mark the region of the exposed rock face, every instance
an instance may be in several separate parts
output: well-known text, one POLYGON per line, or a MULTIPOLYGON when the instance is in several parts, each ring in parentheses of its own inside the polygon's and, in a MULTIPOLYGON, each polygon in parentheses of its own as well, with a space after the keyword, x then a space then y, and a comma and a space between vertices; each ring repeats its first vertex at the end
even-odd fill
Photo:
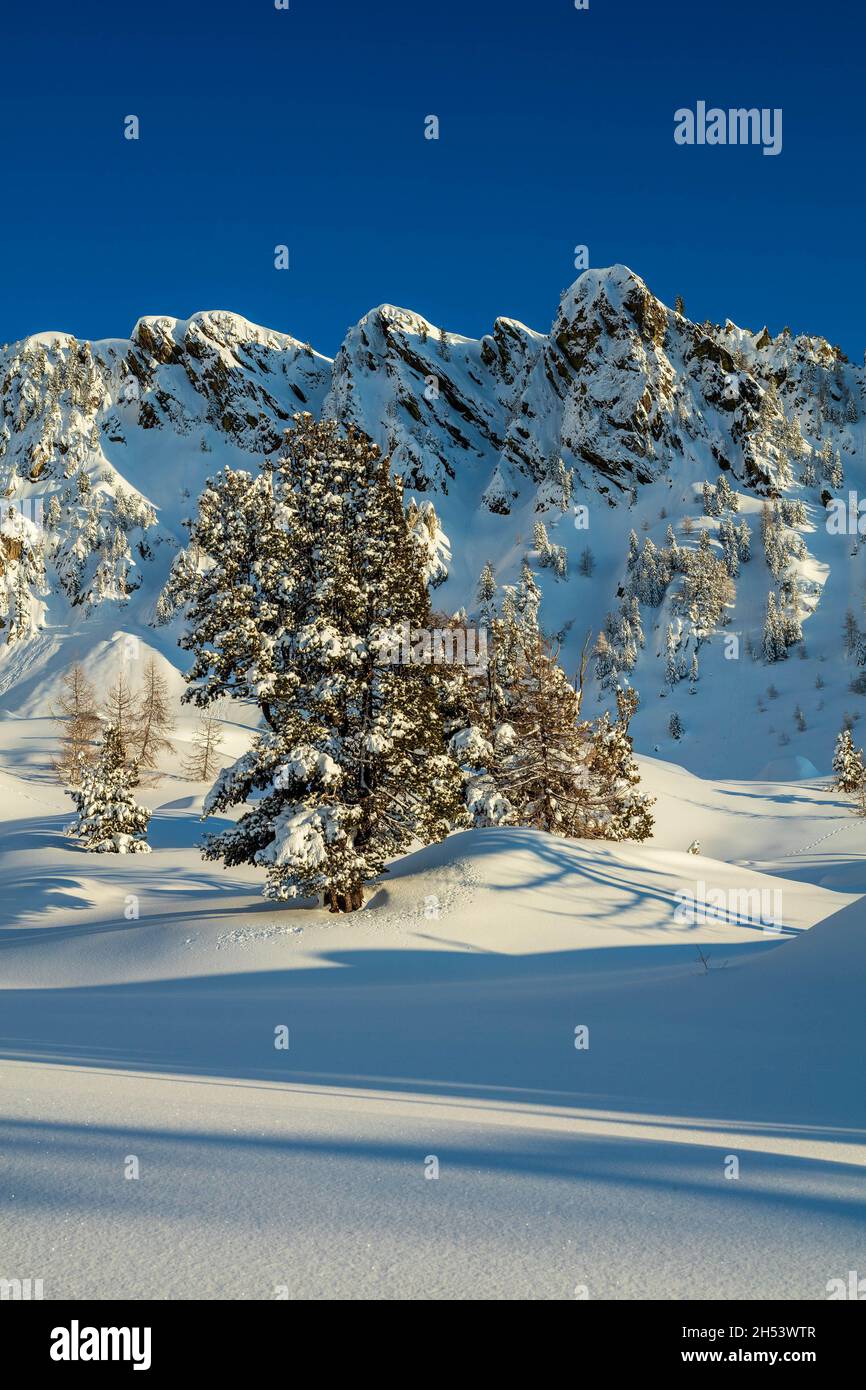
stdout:
POLYGON ((501 450, 508 421, 524 383, 530 363, 534 361, 543 338, 515 321, 497 320, 492 333, 479 342, 440 330, 418 316, 386 304, 369 313, 349 333, 334 362, 332 387, 324 402, 324 414, 356 423, 392 454, 394 465, 413 489, 448 491, 458 469, 475 460, 488 460, 501 450))
POLYGON ((786 486, 800 443, 851 454, 853 422, 861 417, 863 374, 823 340, 691 322, 662 304, 633 271, 617 266, 585 273, 564 293, 548 335, 502 317, 480 341, 444 332, 413 312, 382 304, 351 329, 333 362, 292 338, 224 312, 200 313, 185 321, 164 317, 141 318, 128 341, 80 342, 64 334, 42 334, 0 350, 0 493, 21 510, 41 503, 48 521, 40 543, 28 532, 4 548, 5 617, 25 601, 16 569, 26 562, 31 590, 30 618, 5 624, 7 633, 33 631, 43 619, 46 592, 89 610, 105 602, 125 602, 140 589, 158 593, 184 535, 182 525, 207 477, 225 463, 248 468, 278 448, 285 424, 297 409, 353 421, 386 448, 411 489, 432 495, 446 516, 452 504, 506 517, 530 494, 549 506, 565 470, 574 469, 576 488, 617 505, 670 474, 699 480, 707 475, 708 459, 747 489, 772 497, 786 486))

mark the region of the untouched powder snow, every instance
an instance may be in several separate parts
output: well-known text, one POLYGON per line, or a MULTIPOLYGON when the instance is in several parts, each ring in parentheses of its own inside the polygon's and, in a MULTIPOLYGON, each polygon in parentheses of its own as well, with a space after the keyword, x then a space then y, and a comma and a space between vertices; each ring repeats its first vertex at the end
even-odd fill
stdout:
POLYGON ((81 853, 62 833, 71 805, 46 772, 47 720, 18 718, 0 724, 0 873, 5 888, 0 945, 4 1277, 42 1277, 47 1298, 825 1298, 827 1281, 863 1264, 866 1118, 862 1084, 866 866, 861 826, 844 799, 795 767, 787 781, 710 783, 661 759, 642 759, 644 779, 657 797, 657 837, 641 845, 567 841, 527 830, 466 831, 400 860, 356 916, 335 918, 306 903, 280 909, 258 897, 260 874, 203 863, 196 849, 203 787, 170 775, 140 795, 153 811, 150 855, 130 860, 81 853), (688 916, 682 904, 703 898, 728 906, 688 916), (769 907, 758 921, 743 905, 769 907))

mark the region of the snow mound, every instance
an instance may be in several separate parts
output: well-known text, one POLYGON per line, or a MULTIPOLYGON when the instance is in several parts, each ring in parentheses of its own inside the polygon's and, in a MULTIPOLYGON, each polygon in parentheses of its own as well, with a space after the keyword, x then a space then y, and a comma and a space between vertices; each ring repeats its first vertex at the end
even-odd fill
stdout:
POLYGON ((790 755, 771 760, 765 764, 758 775, 759 780, 797 781, 819 776, 818 770, 809 759, 801 755, 790 755))

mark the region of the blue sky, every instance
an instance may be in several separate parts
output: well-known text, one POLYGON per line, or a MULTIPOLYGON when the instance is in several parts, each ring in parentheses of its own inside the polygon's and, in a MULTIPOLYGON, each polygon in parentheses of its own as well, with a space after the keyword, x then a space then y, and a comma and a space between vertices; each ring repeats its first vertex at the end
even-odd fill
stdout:
POLYGON ((767 0, 700 6, 693 0, 592 0, 584 13, 570 0, 438 0, 431 5, 392 0, 292 0, 286 12, 267 0, 76 4, 10 2, 5 11, 0 111, 4 149, 0 341, 51 328, 90 338, 127 336, 138 315, 229 308, 334 353, 349 324, 383 300, 410 307, 452 330, 480 334, 502 313, 546 330, 562 289, 575 278, 573 247, 586 243, 593 266, 625 261, 668 303, 681 292, 690 317, 823 333, 860 361, 866 344, 862 261, 864 222, 862 59, 866 22, 860 7, 767 0), (675 146, 673 112, 700 99, 712 105, 783 108, 784 145, 776 159, 756 149, 675 146), (434 113, 440 120, 440 140, 424 140, 424 118, 434 113), (140 141, 123 139, 123 118, 140 117, 140 141), (291 269, 274 270, 276 244, 290 247, 291 269))

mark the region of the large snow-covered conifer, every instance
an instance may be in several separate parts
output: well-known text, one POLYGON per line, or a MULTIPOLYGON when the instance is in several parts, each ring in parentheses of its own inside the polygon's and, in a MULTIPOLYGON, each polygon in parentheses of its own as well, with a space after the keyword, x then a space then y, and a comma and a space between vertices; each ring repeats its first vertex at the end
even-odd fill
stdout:
POLYGON ((187 645, 195 654, 187 697, 202 705, 225 695, 257 701, 266 725, 249 751, 221 774, 205 803, 205 814, 252 802, 238 823, 206 840, 205 857, 264 866, 271 898, 320 895, 332 911, 353 911, 362 905, 364 884, 382 874, 388 860, 417 843, 443 838, 459 813, 461 780, 458 766, 446 750, 439 701, 437 668, 429 664, 430 601, 424 577, 429 564, 429 520, 420 539, 407 521, 400 482, 390 477, 388 461, 362 432, 300 414, 287 432, 283 453, 269 459, 257 480, 227 469, 206 489, 191 539, 211 561, 190 604, 187 645))

